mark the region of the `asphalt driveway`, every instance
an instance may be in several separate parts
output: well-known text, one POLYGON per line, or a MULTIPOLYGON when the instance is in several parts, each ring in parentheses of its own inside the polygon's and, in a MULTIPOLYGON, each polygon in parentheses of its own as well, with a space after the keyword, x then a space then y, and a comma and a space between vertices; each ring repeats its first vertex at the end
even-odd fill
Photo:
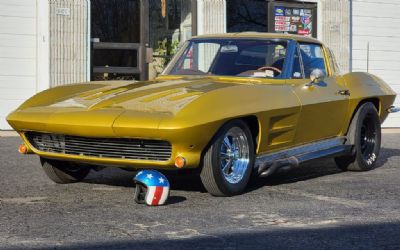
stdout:
POLYGON ((195 176, 175 175, 169 176, 173 188, 168 206, 151 207, 135 204, 132 198, 134 189, 132 179, 134 173, 116 169, 107 169, 100 172, 92 172, 83 183, 60 185, 52 183, 40 169, 39 159, 34 156, 21 156, 15 151, 21 140, 15 137, 0 137, 0 249, 36 248, 41 249, 244 249, 286 249, 290 248, 313 249, 400 249, 400 134, 383 134, 383 146, 377 168, 369 172, 340 172, 331 160, 321 160, 289 172, 254 181, 246 194, 228 198, 215 198, 206 193, 195 176))

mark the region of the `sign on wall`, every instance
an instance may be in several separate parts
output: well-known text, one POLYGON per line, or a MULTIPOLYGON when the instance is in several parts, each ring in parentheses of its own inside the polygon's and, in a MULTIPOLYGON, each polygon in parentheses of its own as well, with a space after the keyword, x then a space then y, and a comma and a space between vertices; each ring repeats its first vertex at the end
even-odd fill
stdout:
POLYGON ((310 36, 316 37, 317 11, 317 4, 312 4, 276 2, 271 2, 269 5, 269 23, 268 25, 270 33, 271 32, 293 34, 299 35, 310 36))

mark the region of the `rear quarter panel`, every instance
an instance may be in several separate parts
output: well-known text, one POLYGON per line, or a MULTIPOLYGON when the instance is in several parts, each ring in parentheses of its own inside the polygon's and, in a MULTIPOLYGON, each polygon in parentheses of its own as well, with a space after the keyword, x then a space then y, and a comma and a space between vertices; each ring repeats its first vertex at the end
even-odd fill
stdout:
POLYGON ((359 104, 363 101, 369 99, 375 99, 379 100, 379 110, 378 110, 381 122, 381 123, 387 118, 388 114, 387 109, 393 104, 396 97, 396 94, 383 80, 376 76, 368 73, 360 72, 353 72, 343 75, 343 76, 347 86, 351 93, 350 98, 348 114, 346 118, 346 124, 350 124, 352 118, 359 104))

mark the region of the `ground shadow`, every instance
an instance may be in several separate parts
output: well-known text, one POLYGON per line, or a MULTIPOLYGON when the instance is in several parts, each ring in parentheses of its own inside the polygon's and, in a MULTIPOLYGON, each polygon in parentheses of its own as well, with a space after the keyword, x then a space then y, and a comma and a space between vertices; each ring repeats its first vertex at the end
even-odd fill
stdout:
POLYGON ((379 223, 380 224, 345 225, 317 228, 289 228, 276 227, 261 231, 249 231, 217 234, 209 235, 205 232, 195 237, 184 238, 180 239, 166 239, 161 237, 156 239, 144 240, 135 240, 134 236, 129 240, 81 242, 74 244, 64 244, 61 246, 43 247, 40 249, 97 249, 185 249, 400 249, 400 243, 397 236, 400 235, 400 223, 379 223))
MULTIPOLYGON (((337 168, 333 160, 334 159, 320 159, 304 164, 297 168, 284 172, 280 172, 266 178, 254 178, 247 189, 247 193, 266 186, 273 186, 291 183, 313 179, 331 175, 343 174, 343 171, 337 168)), ((88 183, 109 185, 114 186, 134 187, 133 178, 135 176, 135 172, 130 172, 119 169, 111 168, 107 168, 98 172, 93 171, 84 182, 88 183)), ((184 172, 176 171, 164 172, 164 173, 170 181, 172 190, 206 192, 197 173, 192 171, 184 172)), ((386 148, 382 148, 376 167, 379 168, 385 165, 391 157, 400 155, 400 149, 386 148)))

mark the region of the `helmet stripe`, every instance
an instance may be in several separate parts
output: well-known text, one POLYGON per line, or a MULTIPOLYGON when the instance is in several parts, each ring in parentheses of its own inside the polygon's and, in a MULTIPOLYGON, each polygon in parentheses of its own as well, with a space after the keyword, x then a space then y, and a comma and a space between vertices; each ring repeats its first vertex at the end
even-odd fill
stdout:
POLYGON ((158 205, 162 195, 163 191, 163 187, 157 186, 155 189, 154 197, 152 203, 152 205, 158 205))

